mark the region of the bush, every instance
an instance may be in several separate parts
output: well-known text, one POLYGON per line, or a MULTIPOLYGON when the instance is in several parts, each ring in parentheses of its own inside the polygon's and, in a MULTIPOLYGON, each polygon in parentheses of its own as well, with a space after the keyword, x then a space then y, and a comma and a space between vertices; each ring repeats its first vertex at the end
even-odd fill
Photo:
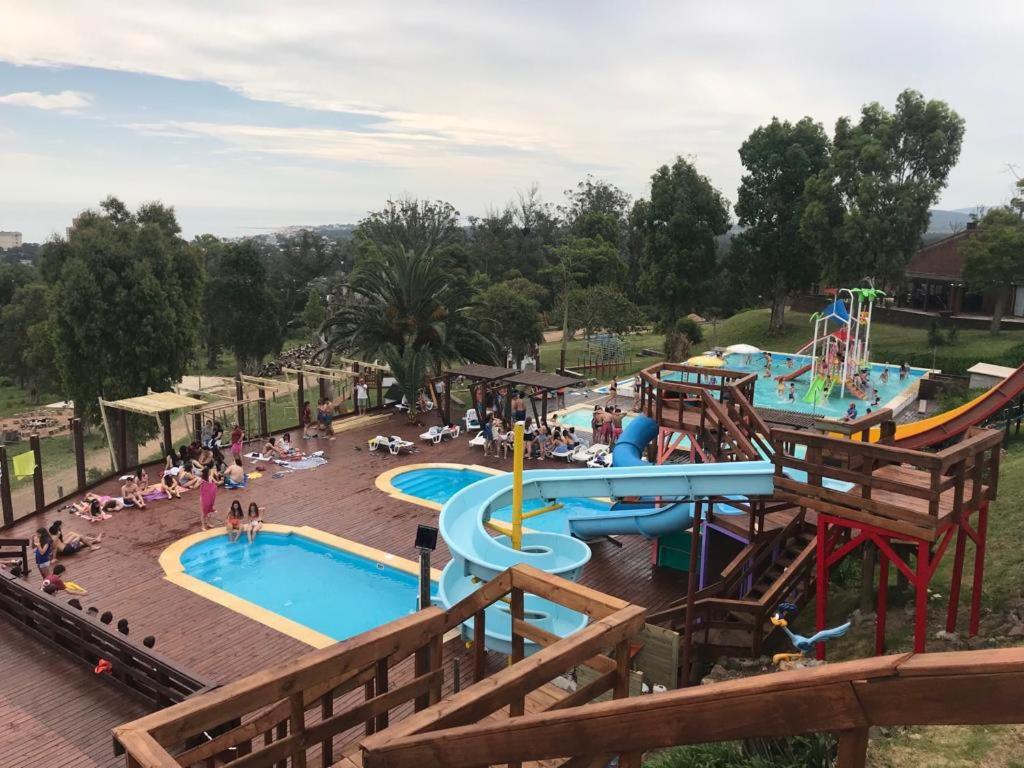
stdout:
POLYGON ((783 739, 759 739, 742 742, 725 742, 673 748, 653 755, 644 761, 644 768, 831 768, 835 760, 836 742, 832 734, 810 734, 812 735, 783 739))
POLYGON ((937 319, 933 319, 929 328, 927 338, 928 346, 932 348, 942 346, 946 344, 946 338, 941 328, 937 319))

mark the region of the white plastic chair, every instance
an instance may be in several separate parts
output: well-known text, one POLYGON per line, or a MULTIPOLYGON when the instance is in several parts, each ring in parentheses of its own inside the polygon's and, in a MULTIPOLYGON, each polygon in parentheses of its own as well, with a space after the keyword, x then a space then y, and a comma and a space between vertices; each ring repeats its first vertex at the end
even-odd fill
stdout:
POLYGON ((450 430, 446 427, 431 426, 428 431, 420 435, 420 439, 427 442, 431 442, 436 445, 440 443, 448 432, 450 435, 450 430))
POLYGON ((595 443, 587 447, 582 445, 578 446, 573 452, 571 459, 581 463, 586 463, 594 459, 596 456, 608 453, 610 449, 607 445, 599 443, 595 443))
POLYGON ((481 425, 477 411, 473 408, 467 410, 466 414, 463 418, 467 430, 477 430, 481 429, 481 425))

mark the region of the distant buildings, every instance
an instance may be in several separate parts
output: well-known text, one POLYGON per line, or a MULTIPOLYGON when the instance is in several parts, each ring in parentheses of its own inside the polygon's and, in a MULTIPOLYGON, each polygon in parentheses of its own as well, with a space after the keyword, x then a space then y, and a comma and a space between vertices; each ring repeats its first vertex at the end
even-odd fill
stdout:
POLYGON ((4 231, 0 230, 0 251, 15 248, 21 247, 23 243, 22 233, 15 231, 4 231))

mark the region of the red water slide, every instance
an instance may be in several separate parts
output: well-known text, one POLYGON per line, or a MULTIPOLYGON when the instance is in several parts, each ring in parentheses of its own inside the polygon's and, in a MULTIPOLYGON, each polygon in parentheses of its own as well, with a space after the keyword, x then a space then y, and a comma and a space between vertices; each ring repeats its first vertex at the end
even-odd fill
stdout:
POLYGON ((794 379, 811 370, 813 364, 809 363, 778 377, 779 381, 787 382, 794 379))

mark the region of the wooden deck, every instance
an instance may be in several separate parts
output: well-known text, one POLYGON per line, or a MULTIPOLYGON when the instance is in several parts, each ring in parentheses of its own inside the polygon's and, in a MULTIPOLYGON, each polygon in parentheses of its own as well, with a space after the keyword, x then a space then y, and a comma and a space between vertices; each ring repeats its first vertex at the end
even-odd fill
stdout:
MULTIPOLYGON (((60 511, 23 520, 5 535, 29 537, 40 526, 61 518, 66 529, 104 535, 102 549, 66 559, 67 576, 90 590, 82 602, 128 620, 132 636, 155 635, 158 652, 222 684, 309 650, 309 646, 164 580, 157 558, 166 546, 199 528, 199 495, 192 491, 179 500, 155 502, 145 511, 125 510, 106 522, 93 524, 60 511)), ((465 438, 433 448, 417 440, 422 429, 409 426, 403 416, 394 416, 390 422, 338 435, 335 440, 308 440, 308 450, 325 449, 329 465, 272 479, 269 472, 242 491, 221 491, 217 509, 223 514, 234 497, 246 505, 253 499, 266 508, 265 519, 270 522, 311 526, 413 560, 416 524, 436 524, 437 512, 389 497, 374 486, 376 475, 397 465, 434 461, 484 464, 511 470, 511 460, 482 459, 481 449, 468 446, 465 438), (398 457, 367 451, 366 438, 374 434, 399 434, 424 446, 413 455, 398 457)), ((56 677, 47 665, 18 661, 50 659, 29 637, 5 628, 0 671, 5 683, 0 708, 5 721, 34 723, 21 729, 4 726, 0 750, 0 765, 19 765, 5 756, 31 753, 45 742, 50 765, 113 765, 109 729, 139 714, 138 708, 106 685, 60 658, 56 677), (36 695, 41 689, 54 696, 54 702, 36 695)), ((650 543, 639 537, 622 537, 623 548, 599 543, 582 582, 593 588, 655 610, 685 592, 685 573, 651 568, 650 543)), ((431 563, 441 568, 450 555, 441 541, 431 563)), ((561 462, 529 463, 529 468, 560 468, 561 462)), ((39 575, 34 572, 29 583, 39 585, 39 575)))

